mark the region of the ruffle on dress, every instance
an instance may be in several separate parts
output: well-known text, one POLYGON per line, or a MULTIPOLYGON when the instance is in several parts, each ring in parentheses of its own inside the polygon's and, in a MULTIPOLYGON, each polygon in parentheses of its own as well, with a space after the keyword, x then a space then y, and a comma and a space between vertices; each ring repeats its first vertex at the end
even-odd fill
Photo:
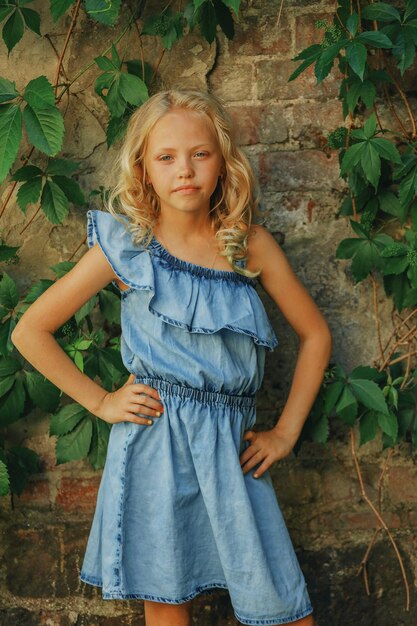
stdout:
POLYGON ((150 312, 167 323, 187 330, 192 333, 212 334, 225 329, 250 336, 256 344, 264 346, 272 350, 278 345, 278 341, 262 303, 255 289, 256 281, 233 271, 216 270, 184 261, 172 255, 154 238, 147 247, 135 245, 132 235, 127 229, 129 223, 127 217, 119 214, 126 224, 126 227, 110 213, 97 210, 88 210, 87 215, 87 241, 89 248, 98 243, 115 274, 129 289, 121 291, 122 300, 135 290, 144 290, 152 293, 148 306, 150 312))

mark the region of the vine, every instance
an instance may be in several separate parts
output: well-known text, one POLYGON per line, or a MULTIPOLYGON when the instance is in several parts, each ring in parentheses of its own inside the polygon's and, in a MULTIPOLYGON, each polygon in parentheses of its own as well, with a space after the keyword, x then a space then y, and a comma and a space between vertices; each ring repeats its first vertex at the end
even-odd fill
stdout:
POLYGON ((383 2, 339 0, 333 23, 321 20, 315 25, 325 31, 322 42, 308 47, 293 59, 302 62, 289 79, 293 80, 313 64, 317 83, 322 82, 337 64, 342 76, 340 94, 346 123, 328 135, 329 148, 339 150, 340 175, 346 181, 348 193, 340 208, 339 216, 348 216, 353 236, 340 241, 336 253, 336 258, 351 260, 350 270, 354 283, 369 281, 372 292, 378 355, 371 363, 358 366, 348 374, 337 364, 332 364, 326 372, 323 384, 302 436, 324 444, 329 438, 331 420, 338 419, 349 427, 351 450, 362 497, 375 515, 376 529, 360 567, 368 595, 369 591, 366 565, 378 534, 384 530, 392 545, 399 563, 406 593, 406 611, 410 606, 409 586, 401 554, 381 512, 383 480, 387 472, 392 449, 401 442, 408 442, 412 454, 417 450, 416 381, 417 330, 415 319, 417 308, 417 148, 416 121, 405 91, 401 85, 403 74, 415 63, 417 39, 417 9, 415 1, 409 0, 396 6, 383 2), (359 429, 359 446, 382 435, 382 448, 390 450, 378 482, 378 504, 373 503, 365 489, 355 444, 355 429, 359 429), (392 331, 384 344, 384 330, 378 307, 378 290, 381 283, 392 304, 392 331), (392 127, 386 127, 380 112, 384 101, 391 116, 392 127))

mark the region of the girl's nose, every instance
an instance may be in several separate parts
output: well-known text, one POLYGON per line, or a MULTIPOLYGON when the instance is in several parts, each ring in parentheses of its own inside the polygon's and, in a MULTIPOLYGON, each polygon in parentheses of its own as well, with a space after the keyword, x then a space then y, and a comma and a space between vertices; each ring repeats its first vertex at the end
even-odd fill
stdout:
POLYGON ((188 178, 192 176, 193 174, 193 169, 191 164, 189 160, 184 159, 178 163, 178 167, 177 174, 180 177, 184 177, 188 178))

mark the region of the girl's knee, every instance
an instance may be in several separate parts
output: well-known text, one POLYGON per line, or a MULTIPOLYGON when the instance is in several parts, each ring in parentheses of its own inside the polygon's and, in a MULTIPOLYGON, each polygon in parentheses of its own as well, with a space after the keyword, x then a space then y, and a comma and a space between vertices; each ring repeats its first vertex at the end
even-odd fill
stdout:
POLYGON ((145 620, 146 626, 191 626, 192 622, 192 618, 193 600, 177 605, 171 604, 144 600, 145 620))

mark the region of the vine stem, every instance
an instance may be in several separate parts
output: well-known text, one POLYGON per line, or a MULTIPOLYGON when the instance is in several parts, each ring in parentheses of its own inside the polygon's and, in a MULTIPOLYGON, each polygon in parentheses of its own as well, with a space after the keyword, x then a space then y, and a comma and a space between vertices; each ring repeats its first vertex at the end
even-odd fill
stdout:
MULTIPOLYGON (((17 185, 18 181, 14 181, 10 187, 9 191, 3 204, 0 211, 0 218, 2 217, 4 212, 17 185)), ((30 149, 29 153, 23 162, 23 166, 27 165, 28 162, 32 155, 34 150, 34 146, 30 149)))
MULTIPOLYGON (((369 557, 374 545, 377 538, 382 529, 380 525, 375 531, 359 567, 357 574, 358 576, 363 570, 364 583, 367 595, 370 596, 369 581, 368 579, 367 568, 366 568, 369 557)), ((385 464, 381 472, 378 483, 378 510, 381 515, 382 508, 382 498, 383 480, 388 469, 389 465, 393 452, 393 447, 389 451, 385 464)))
POLYGON ((416 122, 405 94, 401 88, 399 84, 394 77, 387 67, 385 67, 386 72, 390 77, 398 92, 403 101, 407 111, 412 127, 412 137, 414 140, 417 136, 416 122))
POLYGON ((76 23, 81 3, 81 0, 77 0, 77 2, 74 8, 72 16, 72 20, 66 36, 65 42, 60 55, 58 61, 55 78, 55 85, 54 89, 56 98, 59 80, 59 77, 64 58, 71 36, 76 23))
POLYGON ((410 603, 410 594, 409 585, 402 558, 397 545, 385 521, 382 516, 368 496, 365 489, 362 475, 358 459, 355 448, 355 437, 353 428, 350 428, 351 451, 354 462, 358 480, 362 497, 374 514, 380 525, 385 531, 392 545, 398 560, 402 575, 406 594, 406 611, 409 611, 410 603))
POLYGON ((372 271, 370 277, 372 282, 373 290, 373 297, 374 313, 378 342, 380 353, 382 363, 385 359, 384 351, 382 345, 381 330, 380 319, 379 314, 377 292, 377 282, 372 271))
MULTIPOLYGON (((405 343, 408 339, 409 341, 410 336, 417 332, 417 328, 411 328, 403 337, 396 341, 394 345, 391 349, 389 354, 385 359, 382 364, 379 371, 381 371, 387 366, 389 362, 391 357, 395 351, 398 346, 405 343)), ((391 364, 394 363, 393 361, 391 364)), ((397 362, 397 360, 394 361, 397 362)))
POLYGON ((388 347, 388 346, 394 336, 396 331, 408 322, 417 312, 417 308, 416 308, 412 310, 410 314, 408 314, 406 318, 402 320, 398 327, 394 329, 389 338, 384 349, 384 352, 388 347))

